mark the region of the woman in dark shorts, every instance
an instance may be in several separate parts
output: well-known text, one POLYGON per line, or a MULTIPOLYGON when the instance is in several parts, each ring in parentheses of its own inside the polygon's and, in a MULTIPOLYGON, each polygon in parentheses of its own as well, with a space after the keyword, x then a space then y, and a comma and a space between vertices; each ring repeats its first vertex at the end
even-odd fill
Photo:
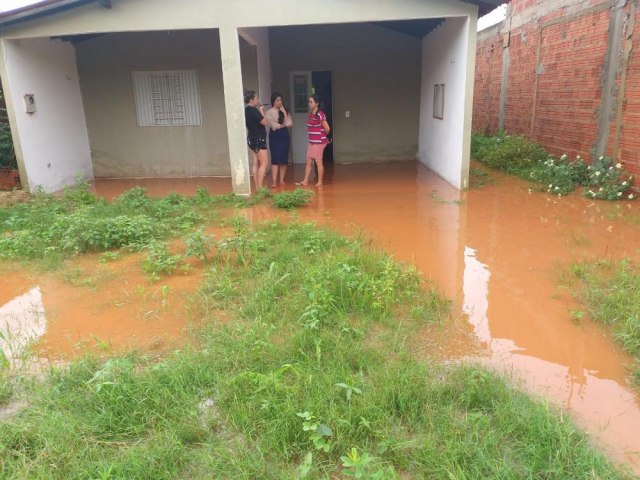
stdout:
POLYGON ((244 94, 245 108, 245 119, 247 130, 247 142, 252 154, 253 162, 252 171, 256 187, 256 190, 262 188, 263 181, 267 167, 269 162, 266 138, 266 131, 265 126, 267 122, 264 117, 264 110, 262 106, 259 106, 259 100, 255 91, 249 90, 244 94))
POLYGON ((290 143, 290 137, 288 129, 293 125, 291 115, 284 105, 281 93, 274 92, 271 97, 272 108, 267 111, 265 116, 269 130, 269 145, 271 156, 271 162, 272 188, 276 188, 278 181, 278 177, 281 184, 284 184, 284 179, 288 162, 290 143))

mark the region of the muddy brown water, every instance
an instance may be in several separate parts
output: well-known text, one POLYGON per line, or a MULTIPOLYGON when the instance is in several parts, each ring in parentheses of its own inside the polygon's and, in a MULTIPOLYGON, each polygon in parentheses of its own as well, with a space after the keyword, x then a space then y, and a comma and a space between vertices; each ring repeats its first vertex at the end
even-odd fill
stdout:
MULTIPOLYGON (((640 262, 639 226, 629 219, 640 216, 640 204, 595 202, 576 196, 560 198, 529 190, 528 183, 492 172, 496 183, 461 193, 425 168, 411 161, 394 164, 367 164, 337 167, 327 173, 327 184, 319 189, 311 205, 297 211, 297 215, 349 234, 363 232, 402 261, 411 262, 446 296, 453 300, 454 325, 444 333, 424 332, 424 352, 448 360, 477 361, 510 373, 531 391, 543 395, 570 411, 574 418, 616 462, 625 463, 640 474, 640 395, 626 382, 632 358, 623 352, 604 329, 586 320, 574 322, 569 310, 579 308, 569 293, 558 286, 558 273, 571 262, 581 260, 630 258, 640 262)), ((185 301, 203 278, 196 264, 188 274, 177 273, 151 285, 140 273, 139 259, 132 255, 104 265, 97 265, 97 256, 84 256, 74 266, 83 276, 96 277, 95 285, 71 285, 68 276, 39 276, 19 271, 0 277, 0 321, 7 318, 32 330, 31 339, 40 338, 35 350, 46 356, 68 355, 109 343, 115 348, 169 348, 180 343, 189 318, 185 301)), ((163 195, 171 191, 191 195, 201 185, 214 194, 230 191, 228 178, 182 179, 98 180, 94 190, 109 199, 138 184, 147 188, 150 195, 163 195)), ((240 211, 255 223, 283 214, 264 204, 240 211)))

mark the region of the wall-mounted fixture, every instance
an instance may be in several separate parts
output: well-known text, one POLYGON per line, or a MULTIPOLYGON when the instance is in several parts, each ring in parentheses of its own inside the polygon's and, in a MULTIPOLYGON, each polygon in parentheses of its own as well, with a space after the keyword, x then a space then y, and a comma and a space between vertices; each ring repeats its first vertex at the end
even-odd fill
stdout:
POLYGON ((34 94, 25 94, 23 98, 24 98, 25 108, 26 113, 35 113, 36 111, 36 107, 34 94))
POLYGON ((434 96, 433 113, 433 117, 439 119, 444 119, 444 112, 445 90, 445 84, 434 84, 434 96))

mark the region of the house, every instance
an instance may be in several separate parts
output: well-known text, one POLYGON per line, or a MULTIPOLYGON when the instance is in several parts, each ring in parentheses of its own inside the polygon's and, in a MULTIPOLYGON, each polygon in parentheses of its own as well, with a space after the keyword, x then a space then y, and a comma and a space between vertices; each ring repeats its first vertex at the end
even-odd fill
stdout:
POLYGON ((320 3, 307 0, 44 0, 36 5, 0 15, 0 72, 23 185, 52 192, 75 182, 78 175, 88 179, 104 177, 168 177, 230 175, 235 193, 250 194, 250 170, 245 139, 243 89, 258 90, 262 103, 269 103, 271 91, 281 91, 293 114, 293 162, 304 161, 306 100, 311 91, 323 95, 334 131, 333 160, 342 163, 418 159, 457 188, 466 188, 468 178, 477 17, 495 7, 501 0, 327 0, 320 3))

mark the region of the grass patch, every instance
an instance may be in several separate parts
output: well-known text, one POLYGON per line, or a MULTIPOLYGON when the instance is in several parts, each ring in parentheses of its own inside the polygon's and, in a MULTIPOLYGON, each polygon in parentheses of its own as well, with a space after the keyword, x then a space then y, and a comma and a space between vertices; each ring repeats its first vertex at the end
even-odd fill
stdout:
POLYGON ((623 348, 635 357, 636 365, 633 374, 636 385, 640 386, 640 271, 637 265, 628 260, 622 260, 618 262, 601 261, 597 262, 585 262, 573 264, 563 275, 565 283, 573 287, 575 295, 581 303, 591 319, 610 326, 617 340, 623 348))
POLYGON ((448 303, 426 288, 415 271, 399 264, 384 253, 311 224, 270 222, 253 228, 244 220, 230 220, 233 232, 208 253, 209 269, 204 283, 194 299, 197 314, 205 320, 205 327, 196 334, 197 347, 187 347, 159 360, 134 354, 103 361, 88 358, 55 370, 30 392, 30 406, 18 415, 0 423, 0 476, 7 478, 232 478, 236 479, 327 478, 586 478, 617 479, 626 477, 614 469, 565 416, 512 387, 502 378, 479 367, 444 365, 414 358, 405 346, 425 324, 441 321, 448 303), (225 310, 233 319, 223 324, 216 322, 219 311, 225 310))

